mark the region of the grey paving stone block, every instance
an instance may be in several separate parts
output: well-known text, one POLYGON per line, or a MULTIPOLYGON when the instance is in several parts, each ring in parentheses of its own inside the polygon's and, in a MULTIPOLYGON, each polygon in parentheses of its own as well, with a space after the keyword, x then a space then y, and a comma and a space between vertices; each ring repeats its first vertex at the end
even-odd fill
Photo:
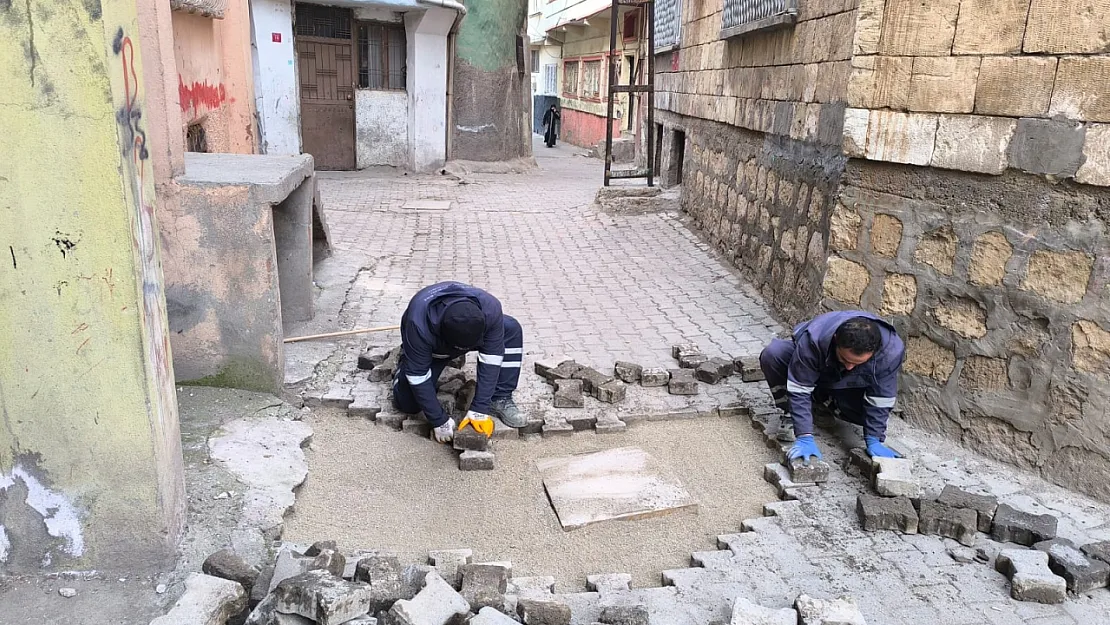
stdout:
POLYGON ((544 421, 542 428, 543 437, 569 435, 575 431, 573 426, 569 423, 565 417, 554 415, 546 415, 544 421))
POLYGON ((794 482, 791 478, 788 469, 779 463, 770 463, 765 465, 764 470, 764 479, 776 487, 779 497, 785 499, 793 499, 797 498, 797 491, 802 490, 819 488, 813 484, 799 484, 794 482))
POLYGON ((683 369, 696 369, 705 363, 709 361, 709 357, 700 353, 689 353, 681 356, 678 358, 679 367, 683 369))
POLYGON ((640 365, 634 363, 623 361, 619 361, 615 363, 614 372, 616 377, 622 381, 629 384, 640 382, 644 368, 640 365))
POLYGON ((459 567, 462 578, 460 593, 470 604, 471 611, 476 611, 488 607, 498 609, 504 608, 509 572, 505 567, 487 564, 466 564, 459 567))
POLYGON ((596 397, 599 401, 612 404, 622 401, 626 398, 627 391, 627 387, 625 383, 619 380, 614 380, 600 386, 596 390, 596 397))
POLYGON ((813 484, 824 483, 828 481, 830 466, 822 460, 816 459, 810 459, 809 463, 800 458, 790 459, 785 459, 793 481, 800 484, 813 484))
POLYGON ((357 368, 361 370, 370 370, 384 362, 389 356, 392 350, 381 348, 370 348, 358 356, 357 361, 357 368))
POLYGON ((798 612, 793 608, 774 609, 761 606, 743 597, 738 597, 734 603, 730 625, 797 625, 799 621, 798 612))
POLYGON ((921 487, 913 473, 913 461, 905 458, 873 458, 877 466, 874 481, 874 485, 877 492, 882 495, 893 497, 904 496, 912 499, 921 496, 921 487))
POLYGON ((518 599, 517 612, 522 621, 526 625, 570 625, 572 614, 569 606, 555 599, 543 599, 522 597, 518 599))
POLYGON ((1048 565, 1050 556, 1043 551, 1019 549, 1005 549, 998 554, 995 566, 998 571, 1011 579, 1011 597, 1016 600, 1050 604, 1062 603, 1066 598, 1067 584, 1063 578, 1052 573, 1048 565))
POLYGON ((446 394, 453 397, 462 390, 466 382, 465 378, 457 378, 443 381, 441 373, 441 379, 437 389, 437 394, 446 394))
POLYGON ((871 456, 862 448, 854 448, 850 450, 848 458, 849 466, 856 468, 861 476, 869 481, 873 481, 875 473, 877 468, 871 456))
POLYGON ((468 625, 519 625, 517 621, 511 618, 505 614, 492 607, 482 607, 477 614, 469 620, 468 625))
POLYGON ((600 415, 594 426, 597 433, 614 433, 623 431, 627 428, 627 424, 617 417, 610 415, 600 415))
POLYGON ((344 385, 334 385, 322 396, 321 401, 323 406, 345 409, 353 402, 353 387, 344 385))
POLYGON ((298 615, 314 621, 321 625, 340 625, 370 611, 370 590, 363 584, 345 581, 324 570, 316 570, 282 581, 273 592, 276 610, 281 613, 298 615))
POLYGON ((726 418, 747 417, 751 414, 749 408, 744 402, 732 402, 718 407, 717 411, 719 416, 726 418))
POLYGON ((1035 544, 1034 548, 1049 554, 1049 568, 1056 574, 1064 578, 1070 591, 1077 593, 1084 593, 1094 589, 1106 587, 1110 578, 1110 565, 1098 559, 1090 558, 1072 542, 1066 539, 1056 538, 1035 544))
POLYGON ((938 499, 942 504, 958 508, 963 508, 975 510, 977 514, 977 526, 979 531, 986 533, 990 532, 994 516, 998 506, 998 501, 996 496, 975 493, 965 490, 951 484, 947 484, 942 491, 938 499))
POLYGON ((662 368, 645 368, 642 373, 640 382, 642 387, 659 387, 666 386, 670 380, 670 372, 662 368))
POLYGON ((683 354, 702 353, 698 345, 694 343, 683 343, 672 345, 671 352, 673 359, 678 360, 683 354))
POLYGON ((965 564, 969 564, 978 561, 978 550, 968 547, 952 547, 947 550, 947 553, 954 561, 965 564))
POLYGON ((556 579, 552 576, 528 576, 526 577, 514 577, 509 580, 507 594, 523 596, 548 595, 555 592, 556 579))
POLYGON ((748 383, 765 381, 765 375, 758 363, 758 359, 754 359, 749 363, 746 359, 741 366, 737 366, 736 370, 740 373, 742 381, 748 383))
POLYGON ((534 362, 534 372, 539 376, 543 378, 550 383, 554 380, 552 373, 561 363, 568 362, 567 359, 542 359, 534 362))
POLYGON ((938 535, 955 540, 966 546, 974 545, 978 524, 978 513, 972 509, 952 507, 935 501, 921 500, 919 511, 919 533, 929 535, 938 535))
POLYGON ((569 414, 566 418, 566 422, 576 431, 585 431, 593 428, 597 420, 597 416, 594 414, 574 413, 576 414, 569 414))
POLYGON ((462 565, 469 564, 472 560, 473 553, 471 549, 455 549, 453 550, 434 550, 428 552, 428 561, 435 567, 435 571, 446 581, 455 587, 459 587, 461 583, 461 576, 459 569, 462 565))
POLYGON ((562 379, 572 379, 576 373, 580 371, 584 366, 572 360, 568 360, 561 363, 555 368, 549 371, 547 379, 551 381, 562 379))
POLYGON ((490 438, 479 432, 471 427, 467 427, 456 431, 452 442, 454 449, 461 451, 465 451, 469 450, 483 452, 488 450, 490 446, 490 438))
POLYGON ((696 379, 693 372, 688 369, 675 369, 670 371, 670 379, 668 385, 669 393, 675 395, 697 395, 700 390, 696 379))
POLYGON ((403 567, 399 559, 395 556, 383 554, 378 554, 359 559, 355 569, 354 581, 368 584, 370 595, 370 612, 375 613, 389 609, 397 601, 403 599, 411 599, 416 592, 415 588, 406 587, 404 583, 403 567))
POLYGON ((600 622, 606 625, 649 625, 650 621, 650 615, 647 605, 637 604, 635 605, 613 605, 603 607, 600 617, 600 622))
POLYGON ((919 529, 919 520, 917 512, 909 499, 904 497, 883 497, 862 493, 857 497, 857 512, 859 516, 864 530, 868 531, 887 530, 898 531, 907 534, 917 534, 919 529))
POLYGON ((830 600, 817 599, 804 594, 797 598, 795 605, 801 625, 866 625, 866 621, 854 599, 846 597, 830 600))
POLYGON ((347 409, 349 417, 356 418, 365 418, 373 421, 382 410, 377 397, 372 398, 358 395, 355 395, 354 399, 347 409))
POLYGON ((709 384, 716 384, 726 378, 733 373, 733 367, 732 362, 718 357, 714 357, 703 363, 698 366, 695 371, 695 377, 700 381, 709 384))
POLYGON ((583 381, 579 379, 555 379, 554 407, 562 409, 573 408, 583 408, 585 404, 583 392, 583 381))
POLYGON ((596 592, 604 594, 614 592, 625 591, 630 590, 632 578, 630 574, 620 573, 611 573, 607 574, 587 575, 587 589, 592 592, 596 592))
POLYGON ((583 393, 596 397, 598 388, 603 385, 614 380, 613 376, 601 372, 591 367, 583 367, 573 374, 573 379, 581 379, 583 393))
POLYGON ((1110 541, 1101 541, 1103 542, 1090 543, 1082 546, 1081 551, 1087 556, 1104 562, 1110 565, 1110 541))
POLYGON ((393 411, 384 411, 378 414, 376 421, 380 424, 384 425, 398 431, 401 431, 406 420, 409 420, 409 415, 393 411))
POLYGON ((495 457, 493 453, 489 452, 467 450, 460 454, 459 463, 460 470, 465 471, 480 471, 493 470, 495 467, 495 457))
MULTIPOLYGON (((232 618, 238 617, 247 606, 247 596, 240 584, 233 581, 193 572, 186 578, 184 592, 168 613, 153 620, 149 625, 222 625, 232 618)), ((69 589, 62 596, 68 598, 76 596, 75 589, 69 589)), ((10 613, 12 609, 9 603, 4 613, 10 613)), ((76 622, 82 620, 82 616, 74 614, 76 622)), ((44 622, 38 618, 32 621, 44 622)), ((47 621, 58 622, 54 618, 47 621)), ((59 619, 66 622, 71 619, 59 619)))
POLYGON ((1054 516, 1047 514, 1037 515, 1018 510, 1006 504, 999 504, 992 523, 991 535, 993 539, 999 542, 1011 542, 1027 546, 1056 537, 1058 519, 1054 516))
POLYGON ((272 563, 262 567, 261 571, 254 584, 249 594, 250 603, 254 605, 262 601, 267 595, 271 588, 271 581, 275 572, 275 564, 272 563))
POLYGON ((432 572, 427 575, 423 589, 412 599, 398 601, 389 609, 387 622, 391 625, 446 625, 460 622, 469 612, 469 603, 436 573, 432 572))

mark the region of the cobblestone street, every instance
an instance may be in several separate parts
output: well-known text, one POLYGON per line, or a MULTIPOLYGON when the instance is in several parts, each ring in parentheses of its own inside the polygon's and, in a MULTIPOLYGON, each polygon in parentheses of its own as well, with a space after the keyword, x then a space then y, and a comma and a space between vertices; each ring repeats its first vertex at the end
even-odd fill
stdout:
MULTIPOLYGON (((550 404, 550 389, 531 372, 535 360, 565 357, 603 369, 622 359, 646 365, 672 367, 671 344, 697 342, 708 355, 753 356, 774 336, 786 329, 769 315, 760 295, 690 229, 681 213, 609 214, 591 204, 601 179, 601 162, 576 154, 573 149, 537 146, 538 171, 528 173, 409 176, 390 171, 319 175, 334 244, 342 253, 369 257, 350 285, 343 311, 344 327, 394 325, 413 293, 429 283, 455 279, 485 288, 501 299, 506 313, 516 316, 525 328, 525 365, 521 385, 522 403, 532 410, 550 404), (405 207, 420 200, 450 201, 447 211, 405 207)), ((994 566, 999 550, 1009 547, 978 533, 972 549, 983 561, 964 562, 957 541, 936 536, 862 531, 856 509, 857 496, 871 488, 848 463, 849 450, 859 444, 858 433, 846 427, 817 434, 832 470, 828 483, 818 486, 779 485, 784 502, 769 502, 763 517, 720 529, 719 550, 692 553, 692 568, 662 571, 659 588, 555 588, 560 599, 572 607, 574 624, 597 622, 604 606, 643 604, 652 615, 652 623, 673 625, 729 622, 737 596, 771 608, 789 608, 801 593, 820 598, 853 597, 870 624, 931 623, 951 625, 1078 625, 1110 623, 1110 590, 1103 588, 1070 596, 1058 606, 1012 601, 1008 581, 994 566)), ((892 419, 892 444, 914 461, 914 476, 926 495, 936 496, 947 483, 991 496, 1020 510, 1059 517, 1059 536, 1081 544, 1110 540, 1110 508, 892 419)), ((713 407, 741 401, 752 413, 719 418, 750 419, 762 436, 775 430, 776 422, 764 384, 734 382, 703 388, 701 397, 681 403, 666 393, 628 393, 633 409, 610 408, 623 418, 634 412, 664 418, 686 408, 706 417, 713 407)), ((364 377, 353 370, 353 357, 362 346, 395 346, 396 333, 338 342, 327 366, 317 366, 309 394, 369 392, 364 377)), ((520 587, 545 583, 529 578, 516 581, 520 587)), ((618 447, 626 433, 605 440, 618 447)), ((386 544, 348 547, 389 548, 386 544)))

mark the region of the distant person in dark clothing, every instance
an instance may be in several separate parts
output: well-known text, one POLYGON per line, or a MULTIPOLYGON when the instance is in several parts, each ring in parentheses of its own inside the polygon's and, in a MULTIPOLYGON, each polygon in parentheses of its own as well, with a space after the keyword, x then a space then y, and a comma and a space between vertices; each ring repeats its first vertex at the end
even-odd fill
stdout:
POLYGON ((545 112, 543 119, 543 123, 546 129, 544 135, 545 143, 548 148, 554 147, 556 143, 559 122, 561 115, 556 105, 552 104, 549 110, 545 112))

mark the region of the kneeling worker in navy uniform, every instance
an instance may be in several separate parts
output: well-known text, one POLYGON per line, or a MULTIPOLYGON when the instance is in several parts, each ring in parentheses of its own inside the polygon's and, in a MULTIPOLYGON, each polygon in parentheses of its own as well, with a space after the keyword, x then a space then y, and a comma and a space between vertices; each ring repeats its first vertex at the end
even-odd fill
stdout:
POLYGON ((895 403, 899 374, 904 358, 904 345, 893 326, 874 315, 861 311, 835 311, 818 316, 795 327, 791 340, 775 339, 760 355, 760 365, 776 403, 792 420, 793 432, 779 437, 796 441, 789 453, 790 459, 801 458, 808 463, 811 457, 822 458, 814 440, 813 407, 815 402, 829 408, 837 418, 862 426, 868 453, 874 457, 898 457, 897 453, 883 444, 890 412, 895 403))
POLYGON ((436 382, 448 362, 473 350, 478 350, 477 387, 471 406, 459 429, 469 425, 487 436, 493 435, 494 425, 490 415, 495 415, 511 428, 523 427, 527 423, 512 399, 519 380, 523 349, 522 328, 515 318, 503 314, 500 301, 482 289, 456 282, 444 282, 425 287, 413 297, 401 320, 402 352, 393 383, 393 405, 399 411, 412 414, 422 411, 431 426, 435 440, 445 443, 453 439, 456 423, 446 414, 437 397, 436 382))

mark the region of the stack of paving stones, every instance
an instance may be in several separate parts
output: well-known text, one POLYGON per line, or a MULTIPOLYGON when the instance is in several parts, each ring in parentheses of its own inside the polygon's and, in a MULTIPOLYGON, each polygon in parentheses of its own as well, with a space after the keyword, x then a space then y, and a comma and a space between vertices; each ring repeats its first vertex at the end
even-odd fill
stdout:
POLYGON ((618 363, 615 374, 607 374, 585 365, 580 364, 573 360, 563 360, 556 364, 540 361, 535 363, 535 372, 555 388, 555 397, 554 404, 556 408, 585 408, 585 397, 589 396, 602 403, 613 404, 625 400, 627 392, 626 378, 631 378, 634 373, 637 379, 642 369, 636 371, 622 370, 619 365, 628 363, 618 363), (617 374, 625 374, 619 380, 617 374))

